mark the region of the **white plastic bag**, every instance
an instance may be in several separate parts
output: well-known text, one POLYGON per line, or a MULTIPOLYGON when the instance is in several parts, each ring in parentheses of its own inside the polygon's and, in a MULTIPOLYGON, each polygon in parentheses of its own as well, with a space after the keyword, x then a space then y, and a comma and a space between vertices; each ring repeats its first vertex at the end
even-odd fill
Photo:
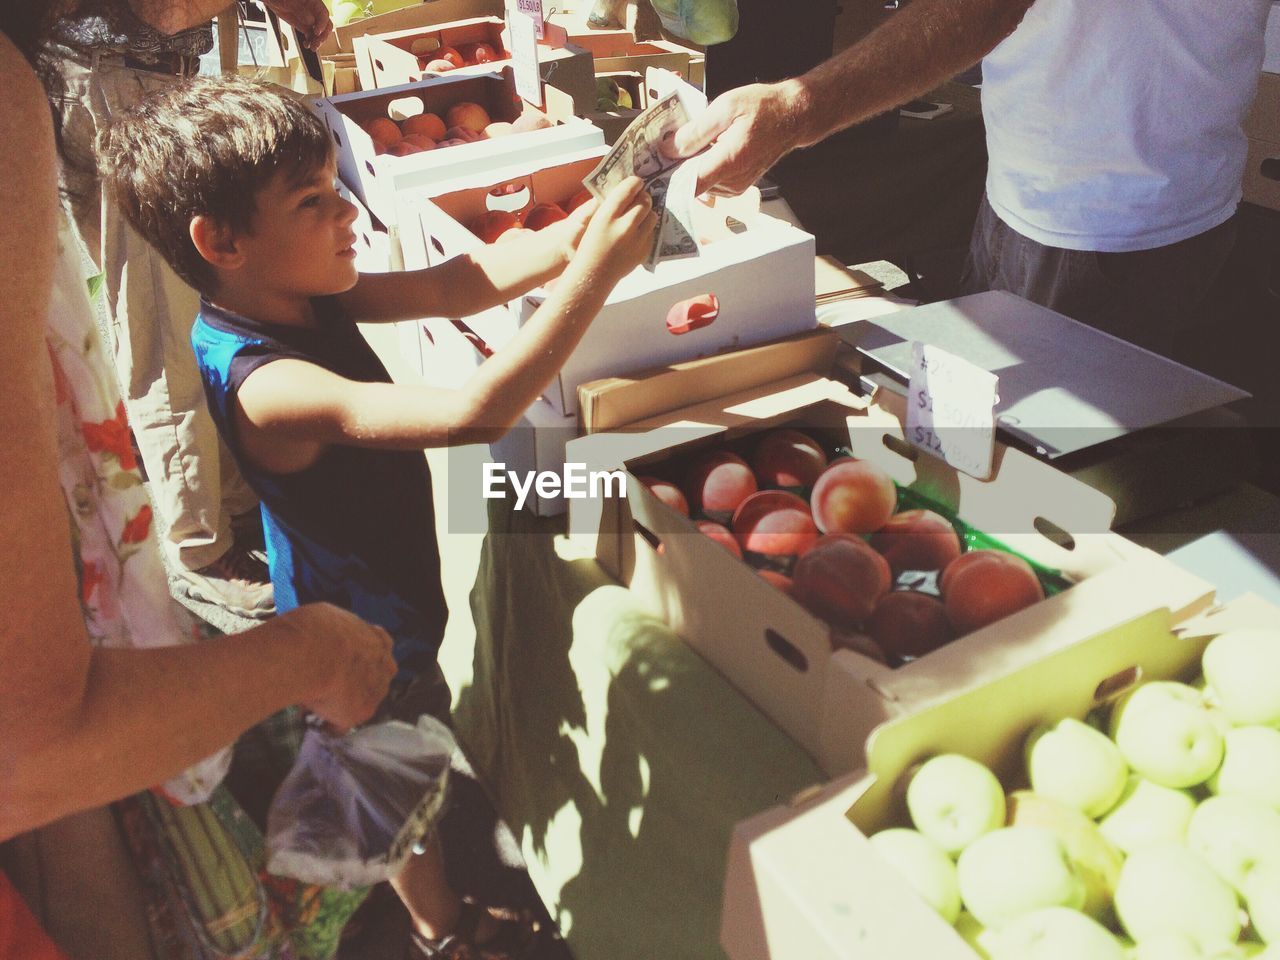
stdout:
POLYGON ((399 874, 417 842, 433 827, 443 808, 450 758, 457 744, 448 728, 428 715, 412 725, 398 721, 379 722, 339 737, 314 728, 305 735, 298 759, 277 793, 268 812, 267 837, 268 871, 311 883, 348 889, 376 883, 399 874))

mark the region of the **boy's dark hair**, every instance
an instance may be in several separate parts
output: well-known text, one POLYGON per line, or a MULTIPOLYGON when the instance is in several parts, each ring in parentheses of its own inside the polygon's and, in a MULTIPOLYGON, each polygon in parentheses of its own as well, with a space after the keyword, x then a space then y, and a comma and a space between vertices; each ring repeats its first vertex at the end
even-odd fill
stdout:
POLYGON ((135 229, 160 252, 183 280, 203 294, 216 289, 216 275, 189 238, 189 225, 194 216, 205 215, 239 233, 250 233, 258 194, 278 171, 299 184, 330 161, 333 144, 323 124, 298 98, 282 88, 234 76, 198 77, 144 100, 120 117, 99 137, 98 154, 104 189, 118 203, 135 229))

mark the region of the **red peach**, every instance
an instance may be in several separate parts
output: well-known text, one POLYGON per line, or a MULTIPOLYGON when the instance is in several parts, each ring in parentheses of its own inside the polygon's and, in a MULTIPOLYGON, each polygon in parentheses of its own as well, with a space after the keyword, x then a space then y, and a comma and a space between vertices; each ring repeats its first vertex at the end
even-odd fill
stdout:
POLYGON ((436 144, 437 148, 450 147, 460 145, 464 145, 472 141, 453 138, 448 139, 443 139, 436 144))
POLYGON ((896 506, 896 492, 892 479, 879 467, 867 461, 842 458, 829 465, 814 484, 811 499, 815 521, 822 532, 872 533, 883 526, 893 514, 896 506))
POLYGON ((746 462, 734 454, 724 451, 716 451, 700 457, 692 466, 684 489, 692 508, 712 519, 727 522, 740 503, 757 490, 755 478, 746 462))
POLYGON ((820 445, 808 435, 793 429, 779 429, 770 431, 762 437, 749 460, 761 487, 812 487, 828 464, 828 458, 820 445))
POLYGON ((499 59, 498 53, 492 45, 485 43, 479 43, 474 45, 470 55, 470 59, 473 64, 478 64, 494 62, 499 59))
POLYGON ((790 557, 803 555, 817 540, 819 535, 806 502, 801 498, 785 491, 773 490, 754 493, 743 500, 733 515, 731 529, 745 551, 772 556, 790 557))
POLYGON ((722 546, 735 556, 741 559, 742 553, 738 542, 727 528, 720 524, 709 521, 696 521, 695 526, 702 533, 722 546))
POLYGON ((422 68, 424 72, 431 73, 445 73, 457 68, 450 60, 440 59, 433 59, 425 63, 422 68))
POLYGON ((888 592, 891 584, 891 574, 888 563, 859 536, 848 533, 834 533, 822 537, 798 560, 793 571, 796 599, 811 612, 837 627, 851 629, 865 621, 871 614, 879 600, 888 592))
POLYGON ((446 61, 450 64, 452 68, 459 68, 465 65, 465 60, 459 51, 455 48, 451 46, 443 46, 433 52, 435 59, 446 61))
POLYGON ((483 134, 474 131, 467 127, 455 126, 447 130, 445 135, 446 139, 459 140, 466 143, 477 142, 484 139, 483 134))
POLYGON ((713 294, 703 294, 676 303, 670 308, 665 319, 667 331, 674 335, 681 335, 709 325, 719 317, 719 298, 713 294))
POLYGON ((868 633, 887 654, 898 659, 920 657, 950 642, 955 636, 942 602, 932 596, 914 591, 895 591, 884 596, 876 606, 867 625, 868 633))
POLYGON ((676 485, 668 481, 649 476, 639 476, 638 479, 647 486, 657 499, 671 509, 685 517, 689 516, 688 504, 684 495, 676 485))
POLYGON ((840 629, 833 626, 829 632, 829 641, 833 650, 849 650, 880 663, 888 665, 888 658, 885 653, 872 638, 857 630, 850 630, 840 629))
POLYGON ((492 210, 484 213, 472 223, 471 229, 481 240, 487 244, 495 242, 508 231, 519 227, 519 221, 515 214, 508 211, 492 210))
POLYGON ((435 141, 431 138, 423 134, 409 134, 402 139, 401 143, 410 143, 417 147, 423 151, 434 149, 436 145, 435 141))
POLYGON ((793 582, 791 578, 779 572, 765 568, 757 569, 757 574, 767 582, 788 596, 792 594, 793 586, 793 582))
POLYGON ((407 139, 403 139, 387 147, 386 152, 390 155, 400 157, 423 152, 423 148, 407 139))
POLYGON ((974 550, 953 561, 944 571, 941 586, 947 616, 957 633, 962 635, 997 621, 1037 602, 1044 598, 1043 587, 1030 565, 1018 556, 998 550, 974 550))
POLYGON ((537 231, 566 218, 564 210, 557 204, 553 202, 545 202, 537 204, 525 214, 523 222, 526 228, 537 231))
POLYGON ((886 557, 895 576, 905 570, 931 571, 943 569, 961 554, 961 542, 955 529, 945 518, 933 511, 922 509, 913 509, 896 514, 871 537, 870 544, 886 557))
POLYGON ((402 136, 401 131, 395 122, 388 118, 383 117, 372 120, 362 126, 365 131, 375 143, 385 149, 400 141, 402 136))
POLYGON ((478 134, 482 133, 492 120, 486 110, 478 104, 464 101, 453 105, 446 113, 446 123, 448 127, 465 127, 478 134))
POLYGON ((423 135, 435 141, 445 138, 446 127, 443 121, 436 113, 426 112, 406 118, 401 124, 401 130, 405 136, 414 135, 423 135))

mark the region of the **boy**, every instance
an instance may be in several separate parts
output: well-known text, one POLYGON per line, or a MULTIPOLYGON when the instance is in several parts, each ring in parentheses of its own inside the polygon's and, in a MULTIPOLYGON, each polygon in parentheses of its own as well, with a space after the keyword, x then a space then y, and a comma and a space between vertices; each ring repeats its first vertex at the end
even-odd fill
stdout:
MULTIPOLYGON (((399 671, 390 701, 396 715, 431 712, 422 695, 442 687, 435 659, 447 616, 440 579, 429 472, 421 448, 486 441, 508 431, 562 365, 618 280, 644 259, 656 222, 638 177, 546 229, 422 271, 360 276, 354 265, 354 207, 336 194, 333 146, 324 126, 296 99, 265 86, 226 76, 202 78, 143 103, 117 122, 100 144, 105 178, 132 223, 203 296, 192 337, 214 420, 261 500, 278 611, 323 598, 389 630, 399 671), (352 321, 389 322, 431 315, 464 316, 501 303, 559 274, 555 289, 519 335, 458 391, 393 384, 352 321)), ((445 882, 437 844, 391 881, 413 916, 415 957, 449 958, 479 946, 482 956, 513 957, 530 944, 529 930, 461 903, 445 882)))

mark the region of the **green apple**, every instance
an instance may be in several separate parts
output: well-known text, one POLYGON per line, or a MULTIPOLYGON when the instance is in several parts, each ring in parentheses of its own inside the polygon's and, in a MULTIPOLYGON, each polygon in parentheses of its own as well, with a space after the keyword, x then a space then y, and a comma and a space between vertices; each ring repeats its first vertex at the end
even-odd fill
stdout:
POLYGON ((1065 907, 1049 907, 1028 912, 996 929, 986 931, 980 939, 992 960, 1125 960, 1125 953, 1116 937, 1096 921, 1078 912, 1065 907))
POLYGON ((961 895, 965 908, 986 927, 999 926, 1029 911, 1048 906, 1064 906, 1079 910, 1084 905, 1086 893, 1084 882, 1073 870, 1064 845, 1052 831, 1040 827, 1014 826, 999 829, 983 835, 965 848, 958 859, 957 868, 961 895))
POLYGON ((1029 791, 1015 791, 1008 799, 1010 826, 1030 826, 1048 829, 1057 836, 1065 848, 1073 870, 1085 884, 1086 897, 1082 910, 1096 919, 1107 921, 1124 858, 1120 851, 1102 835, 1097 824, 1075 808, 1029 791))
POLYGON ((871 846, 905 878, 915 891, 949 923, 954 924, 960 912, 961 904, 955 864, 947 854, 933 841, 918 831, 902 828, 892 828, 875 833, 870 839, 871 846))
POLYGON ((962 910, 959 915, 954 925, 957 933, 982 960, 989 960, 989 956, 981 942, 985 929, 974 916, 967 911, 962 910))
POLYGON ((1271 945, 1280 948, 1280 864, 1266 862, 1252 870, 1244 881, 1242 892, 1246 902, 1252 927, 1259 937, 1271 945))
POLYGON ((1280 813, 1260 801, 1241 796, 1214 796, 1203 801, 1192 816, 1187 833, 1187 846, 1206 861, 1228 883, 1242 893, 1248 873, 1262 864, 1280 865, 1280 813))
POLYGON ((1027 764, 1031 786, 1035 793, 1071 806, 1094 818, 1102 816, 1118 801, 1126 785, 1128 766, 1118 747, 1105 734, 1074 718, 1064 718, 1054 728, 1038 727, 1028 739, 1026 748, 1027 764))
POLYGON ((353 20, 363 17, 365 13, 363 5, 353 0, 338 0, 334 7, 331 19, 335 28, 346 25, 353 20))
POLYGON ((1224 711, 1234 724, 1280 726, 1280 630, 1261 628, 1243 628, 1222 633, 1210 643, 1203 654, 1202 663, 1206 680, 1224 711))
POLYGON ((1263 802, 1280 812, 1280 730, 1262 726, 1243 726, 1232 729, 1224 736, 1225 750, 1223 762, 1218 772, 1209 782, 1210 789, 1216 794, 1246 796, 1263 802))
POLYGON ((1153 842, 1170 841, 1182 842, 1185 838, 1187 827, 1196 808, 1196 801, 1189 793, 1156 784, 1133 773, 1119 802, 1100 822, 1101 834, 1127 855, 1142 847, 1153 842))
POLYGON ((1125 930, 1137 943, 1162 934, 1181 933, 1193 939, 1202 950, 1237 940, 1241 930, 1236 894, 1203 860, 1184 846, 1174 843, 1158 843, 1141 848, 1129 856, 1122 869, 1115 899, 1118 916, 1125 930))
POLYGON ((1162 934, 1156 934, 1144 939, 1135 946, 1131 953, 1131 960, 1205 960, 1205 955, 1195 940, 1186 934, 1177 932, 1169 932, 1162 934))
POLYGON ((953 857, 978 837, 1004 824, 1006 812, 1004 791, 994 774, 981 763, 959 754, 944 754, 928 759, 917 771, 908 785, 906 802, 914 826, 953 857))
POLYGON ((1211 719, 1199 693, 1185 684, 1158 680, 1140 685, 1118 703, 1113 713, 1112 734, 1122 754, 1132 768, 1147 779, 1170 788, 1190 788, 1208 779, 1220 765, 1223 753, 1223 738, 1211 719))

